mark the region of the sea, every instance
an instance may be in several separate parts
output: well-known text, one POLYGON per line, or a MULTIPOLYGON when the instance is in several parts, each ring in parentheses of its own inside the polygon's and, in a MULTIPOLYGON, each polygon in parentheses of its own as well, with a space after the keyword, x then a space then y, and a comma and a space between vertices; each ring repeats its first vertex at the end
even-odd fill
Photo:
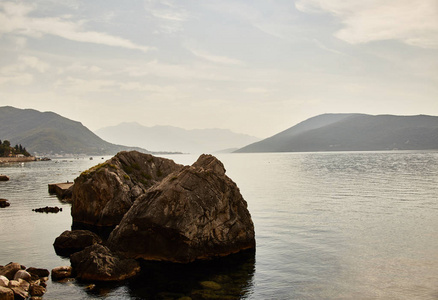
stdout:
MULTIPOLYGON (((248 154, 216 154, 225 166, 228 175, 238 186, 248 205, 256 230, 256 251, 243 253, 222 259, 185 265, 165 263, 142 263, 142 275, 132 280, 116 284, 95 284, 73 280, 60 283, 49 280, 45 299, 299 299, 438 299, 438 152, 387 151, 383 152, 272 153, 248 154)), ((70 264, 69 259, 56 255, 52 243, 63 231, 71 229, 70 205, 48 193, 48 184, 74 180, 83 171, 110 157, 86 157, 0 165, 0 173, 10 176, 10 181, 0 183, 0 198, 8 199, 12 206, 0 209, 0 265, 18 261, 23 265, 49 269, 70 264), (32 209, 46 206, 59 206, 63 211, 56 214, 36 213, 32 209)), ((197 155, 165 155, 179 164, 191 164, 196 161, 197 155)))

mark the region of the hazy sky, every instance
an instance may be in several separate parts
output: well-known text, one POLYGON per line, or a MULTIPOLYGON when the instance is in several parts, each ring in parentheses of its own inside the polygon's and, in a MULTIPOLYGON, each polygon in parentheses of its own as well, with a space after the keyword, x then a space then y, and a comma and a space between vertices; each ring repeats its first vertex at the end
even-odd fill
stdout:
POLYGON ((186 128, 224 128, 265 138, 310 117, 327 112, 358 112, 374 114, 425 114, 438 115, 438 0, 205 0, 125 1, 103 0, 99 1, 81 0, 59 1, 53 0, 11 1, 0 0, 0 107, 5 105, 55 112, 71 119, 79 121, 92 130, 124 122, 138 122, 144 126, 171 125, 186 128))

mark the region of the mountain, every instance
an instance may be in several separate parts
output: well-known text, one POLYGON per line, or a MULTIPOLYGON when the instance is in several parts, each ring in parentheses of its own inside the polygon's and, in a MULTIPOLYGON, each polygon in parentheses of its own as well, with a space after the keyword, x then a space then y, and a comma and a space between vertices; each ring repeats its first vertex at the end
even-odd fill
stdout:
MULTIPOLYGON (((104 155, 111 155, 123 150, 129 150, 134 148, 109 143, 100 138, 80 123, 63 117, 53 112, 41 112, 31 109, 19 109, 9 106, 0 107, 0 139, 10 141, 12 145, 19 144, 23 145, 31 154, 38 155, 49 155, 58 154, 62 155, 71 154, 104 155)), ((137 148, 136 150, 144 151, 146 150, 137 148)))
POLYGON ((104 139, 114 143, 129 145, 134 145, 153 150, 179 151, 187 153, 210 153, 225 149, 234 148, 239 148, 259 140, 258 138, 248 135, 235 133, 229 130, 221 129, 200 129, 188 130, 176 127, 168 126, 161 126, 147 127, 134 122, 130 123, 122 123, 118 125, 100 129, 94 132, 104 139))
POLYGON ((397 150, 425 150, 438 149, 438 117, 425 115, 409 116, 381 115, 351 114, 324 114, 309 119, 271 137, 244 147, 236 151, 240 153, 257 152, 301 152, 324 151, 360 151, 397 150))

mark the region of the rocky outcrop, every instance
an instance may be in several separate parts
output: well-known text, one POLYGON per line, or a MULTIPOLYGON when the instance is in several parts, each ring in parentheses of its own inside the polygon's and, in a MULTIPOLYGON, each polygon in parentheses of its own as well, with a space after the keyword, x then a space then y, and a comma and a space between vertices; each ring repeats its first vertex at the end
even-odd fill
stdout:
POLYGON ((121 152, 109 160, 84 172, 76 179, 73 187, 72 206, 71 212, 74 223, 82 223, 97 226, 116 226, 132 205, 136 198, 147 191, 146 190, 169 174, 175 171, 180 170, 183 166, 177 164, 170 160, 134 151, 128 152, 121 152))
POLYGON ((34 268, 32 267, 27 269, 23 266, 17 263, 10 263, 4 267, 0 267, 0 299, 27 299, 30 295, 32 300, 34 297, 41 297, 46 291, 46 285, 47 277, 49 274, 48 270, 44 269, 34 268))
POLYGON ((132 277, 139 273, 140 269, 138 262, 132 259, 124 259, 120 258, 114 254, 106 247, 100 244, 96 244, 74 254, 70 258, 73 269, 78 278, 91 281, 121 281, 132 277))
POLYGON ((56 238, 54 244, 55 252, 59 255, 68 256, 74 253, 82 250, 89 246, 96 244, 102 243, 102 239, 96 234, 90 231, 86 230, 76 230, 70 231, 68 230, 63 232, 60 236, 56 238))
POLYGON ((110 235, 108 242, 109 247, 115 251, 119 251, 128 257, 145 259, 187 263, 199 259, 208 259, 219 256, 223 256, 243 250, 255 248, 254 226, 247 208, 247 204, 235 183, 225 175, 225 169, 222 163, 213 156, 209 155, 203 155, 191 166, 187 166, 169 175, 141 196, 137 200, 110 235))

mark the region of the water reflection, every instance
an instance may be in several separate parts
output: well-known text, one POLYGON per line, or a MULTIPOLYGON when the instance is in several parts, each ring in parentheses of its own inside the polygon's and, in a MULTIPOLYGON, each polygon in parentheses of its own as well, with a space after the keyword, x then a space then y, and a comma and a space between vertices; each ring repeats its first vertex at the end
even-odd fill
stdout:
POLYGON ((192 299, 240 299, 248 297, 251 293, 255 268, 255 251, 251 250, 210 261, 203 261, 186 264, 181 264, 157 262, 142 262, 142 274, 126 284, 131 297, 137 299, 179 299, 185 297, 189 297, 192 299))

